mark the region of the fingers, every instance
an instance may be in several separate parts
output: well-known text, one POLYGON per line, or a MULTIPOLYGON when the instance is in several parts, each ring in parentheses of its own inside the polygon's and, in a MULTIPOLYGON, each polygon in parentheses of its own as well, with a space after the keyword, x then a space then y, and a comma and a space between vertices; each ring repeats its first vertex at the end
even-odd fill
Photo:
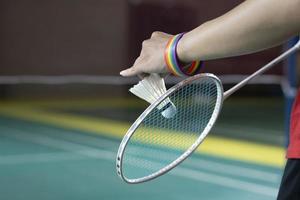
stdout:
POLYGON ((138 66, 139 66, 142 61, 141 57, 138 57, 134 63, 133 66, 127 69, 120 72, 120 75, 123 76, 127 77, 128 76, 134 76, 139 74, 140 73, 142 72, 140 71, 138 66))
POLYGON ((120 72, 120 75, 125 77, 132 76, 137 76, 141 79, 142 79, 147 76, 149 75, 146 73, 140 72, 133 67, 132 67, 130 68, 129 68, 120 72))
POLYGON ((129 68, 120 72, 120 75, 126 77, 131 76, 135 76, 139 74, 139 71, 136 70, 136 68, 132 67, 130 68, 129 68))
POLYGON ((145 67, 144 65, 138 64, 137 66, 136 62, 133 66, 127 69, 120 72, 120 75, 125 77, 132 76, 137 76, 142 79, 143 79, 143 77, 147 76, 148 73, 144 71, 145 67))
POLYGON ((162 73, 166 72, 166 68, 164 58, 164 52, 166 44, 169 39, 172 35, 157 31, 152 33, 151 38, 146 40, 142 43, 142 49, 140 55, 136 60, 132 67, 129 68, 120 72, 120 75, 125 76, 134 76, 143 74, 154 73, 162 73))

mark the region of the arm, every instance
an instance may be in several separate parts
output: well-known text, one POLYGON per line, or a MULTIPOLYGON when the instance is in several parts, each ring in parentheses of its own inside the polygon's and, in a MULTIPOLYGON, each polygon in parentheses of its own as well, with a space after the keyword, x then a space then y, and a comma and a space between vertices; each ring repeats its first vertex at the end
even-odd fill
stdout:
MULTIPOLYGON (((184 62, 190 62, 194 60, 205 60, 221 58, 245 54, 265 49, 279 44, 292 36, 300 33, 300 0, 247 0, 232 10, 220 17, 205 23, 184 35, 180 41, 177 50, 179 59, 184 62)), ((124 76, 130 76, 145 73, 163 73, 167 72, 163 57, 165 46, 171 35, 159 32, 155 32, 149 40, 144 41, 140 57, 136 61, 132 67, 120 73, 124 76)))

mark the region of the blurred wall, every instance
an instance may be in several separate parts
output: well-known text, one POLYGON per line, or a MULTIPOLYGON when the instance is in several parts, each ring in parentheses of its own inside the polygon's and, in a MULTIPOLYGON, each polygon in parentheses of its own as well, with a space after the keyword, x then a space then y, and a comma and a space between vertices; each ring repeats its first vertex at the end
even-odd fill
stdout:
MULTIPOLYGON (((0 75, 27 74, 57 75, 68 74, 117 75, 121 69, 131 65, 139 54, 142 41, 150 37, 151 33, 157 30, 175 34, 179 32, 188 31, 206 21, 217 17, 244 1, 242 0, 228 0, 224 1, 214 0, 207 1, 202 0, 70 0, 0 0, 0 75)), ((231 73, 250 73, 272 59, 281 52, 281 47, 255 54, 233 58, 205 62, 205 71, 218 74, 231 73)), ((38 87, 8 86, 0 87, 0 95, 11 96, 25 95, 62 94, 69 93, 81 95, 108 94, 127 94, 127 88, 100 86, 87 86, 38 87)), ((282 74, 282 66, 276 66, 271 73, 282 74)))
MULTIPOLYGON (((140 1, 136 0, 132 0, 129 7, 129 42, 128 46, 129 58, 128 63, 133 63, 134 59, 139 55, 140 47, 141 42, 149 37, 153 31, 162 31, 173 34, 188 31, 207 21, 215 18, 234 8, 236 6, 243 2, 243 0, 228 0, 224 1, 214 0, 205 1, 197 0, 146 0, 140 1)), ((277 56, 281 51, 281 47, 277 47, 269 50, 249 55, 210 61, 205 62, 205 71, 217 74, 248 74, 253 72, 277 56)), ((282 65, 279 65, 267 73, 278 74, 282 74, 282 65)))
POLYGON ((0 0, 0 74, 92 74, 113 74, 118 73, 120 67, 124 63, 126 47, 127 21, 127 3, 123 0, 0 0))
MULTIPOLYGON (((190 30, 204 22, 219 16, 244 1, 242 0, 229 0, 225 1, 213 0, 208 1, 188 0, 68 0, 0 0, 0 74, 7 74, 117 74, 121 68, 131 65, 139 53, 142 41, 148 38, 153 31, 159 30, 174 34, 176 33, 190 30)), ((259 54, 230 59, 225 59, 207 62, 207 66, 210 72, 219 73, 221 68, 224 73, 250 73, 255 68, 266 62, 279 53, 280 47, 259 54)), ((281 68, 276 68, 274 73, 281 73, 281 68)))

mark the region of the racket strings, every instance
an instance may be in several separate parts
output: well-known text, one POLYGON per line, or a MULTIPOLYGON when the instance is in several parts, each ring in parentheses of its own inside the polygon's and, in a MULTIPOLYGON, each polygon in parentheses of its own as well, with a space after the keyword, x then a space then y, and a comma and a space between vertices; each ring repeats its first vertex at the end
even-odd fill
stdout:
POLYGON ((218 96, 218 90, 217 85, 213 79, 208 78, 204 78, 197 81, 197 82, 181 88, 169 96, 169 99, 173 102, 177 109, 177 113, 173 118, 169 119, 163 117, 158 109, 154 109, 144 120, 132 136, 125 149, 123 160, 123 175, 129 179, 137 179, 143 177, 145 177, 157 172, 170 164, 179 157, 189 148, 194 144, 206 127, 213 114, 216 104, 218 96))

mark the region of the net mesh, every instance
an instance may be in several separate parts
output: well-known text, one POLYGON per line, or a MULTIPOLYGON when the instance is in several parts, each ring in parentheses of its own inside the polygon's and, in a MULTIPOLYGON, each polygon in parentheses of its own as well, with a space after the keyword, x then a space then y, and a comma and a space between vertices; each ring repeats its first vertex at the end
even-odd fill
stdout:
POLYGON ((216 105, 221 94, 220 89, 215 79, 208 77, 204 77, 177 90, 169 96, 169 98, 176 108, 176 113, 174 117, 170 118, 165 118, 157 108, 151 111, 136 130, 128 143, 124 152, 123 163, 123 175, 128 179, 136 179, 148 176, 156 172, 169 165, 178 158, 190 147, 194 144, 206 127, 215 112, 216 105))

